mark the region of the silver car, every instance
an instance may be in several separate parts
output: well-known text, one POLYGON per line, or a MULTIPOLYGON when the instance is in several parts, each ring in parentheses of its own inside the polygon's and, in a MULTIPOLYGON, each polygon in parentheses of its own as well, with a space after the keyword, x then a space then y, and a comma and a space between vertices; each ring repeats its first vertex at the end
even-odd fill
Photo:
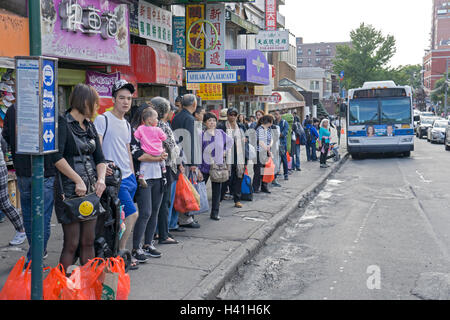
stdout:
POLYGON ((432 143, 436 142, 440 143, 444 143, 446 129, 449 124, 448 120, 442 119, 438 119, 440 120, 435 120, 432 125, 428 130, 427 140, 432 143))

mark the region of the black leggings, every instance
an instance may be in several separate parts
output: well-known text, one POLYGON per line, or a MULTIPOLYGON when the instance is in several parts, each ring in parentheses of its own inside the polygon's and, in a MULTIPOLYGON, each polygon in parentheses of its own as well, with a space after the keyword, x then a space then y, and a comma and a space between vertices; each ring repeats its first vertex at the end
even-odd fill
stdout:
POLYGON ((63 249, 60 258, 60 262, 66 271, 70 265, 74 264, 74 260, 78 247, 80 247, 79 257, 81 265, 86 264, 91 259, 95 258, 94 240, 95 242, 95 230, 97 219, 81 222, 75 222, 68 224, 62 224, 64 239, 63 249))
POLYGON ((327 157, 329 148, 329 144, 327 143, 323 144, 322 143, 323 148, 321 148, 320 159, 320 164, 326 164, 327 157), (324 152, 322 152, 322 149, 324 149, 324 152))

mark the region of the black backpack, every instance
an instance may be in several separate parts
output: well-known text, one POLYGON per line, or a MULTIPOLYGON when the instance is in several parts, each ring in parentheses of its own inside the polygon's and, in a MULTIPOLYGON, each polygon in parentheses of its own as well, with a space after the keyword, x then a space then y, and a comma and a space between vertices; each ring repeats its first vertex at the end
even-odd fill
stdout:
POLYGON ((310 128, 305 128, 304 132, 305 130, 306 139, 307 143, 309 143, 313 140, 312 139, 310 128))

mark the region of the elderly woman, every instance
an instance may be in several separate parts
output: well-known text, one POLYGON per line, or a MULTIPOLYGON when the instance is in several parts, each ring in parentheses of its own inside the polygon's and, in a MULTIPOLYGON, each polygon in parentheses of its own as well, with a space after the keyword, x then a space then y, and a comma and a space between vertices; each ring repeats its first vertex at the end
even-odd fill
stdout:
POLYGON ((168 138, 163 142, 163 146, 168 156, 166 160, 166 172, 165 177, 167 181, 164 188, 162 201, 158 216, 158 238, 160 244, 174 244, 178 243, 169 233, 169 229, 168 225, 169 219, 169 214, 171 206, 172 192, 171 188, 174 181, 176 181, 178 172, 177 163, 181 151, 176 143, 175 137, 169 123, 170 108, 170 103, 167 99, 160 97, 156 97, 151 100, 154 109, 158 115, 158 127, 161 128, 168 138))
POLYGON ((143 124, 143 111, 151 106, 144 104, 138 108, 135 114, 131 125, 133 132, 131 142, 131 147, 133 159, 135 163, 134 168, 139 168, 145 173, 144 178, 147 184, 146 188, 139 186, 136 193, 136 198, 139 211, 139 216, 134 227, 132 256, 140 263, 147 262, 148 257, 157 258, 161 257, 161 253, 155 248, 153 239, 156 229, 159 210, 162 202, 164 186, 163 174, 160 163, 162 160, 166 160, 167 156, 165 152, 159 156, 153 156, 144 152, 141 147, 139 141, 135 140, 134 133, 138 127, 143 124), (144 237, 144 244, 140 243, 144 237))
POLYGON ((330 138, 331 133, 329 130, 329 120, 327 119, 323 119, 320 124, 319 137, 320 162, 320 168, 325 168, 329 167, 326 163, 328 151, 329 150, 330 138))

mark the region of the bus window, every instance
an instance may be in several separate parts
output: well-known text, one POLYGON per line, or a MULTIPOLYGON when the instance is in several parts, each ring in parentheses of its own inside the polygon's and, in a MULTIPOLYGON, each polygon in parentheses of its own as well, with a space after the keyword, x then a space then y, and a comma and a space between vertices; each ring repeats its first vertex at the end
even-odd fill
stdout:
POLYGON ((381 123, 386 124, 390 123, 405 124, 411 123, 411 102, 409 98, 384 98, 380 99, 381 105, 381 123))
POLYGON ((377 99, 356 99, 354 100, 350 100, 349 113, 349 119, 350 125, 359 125, 374 124, 378 124, 379 122, 378 107, 378 103, 377 99))

